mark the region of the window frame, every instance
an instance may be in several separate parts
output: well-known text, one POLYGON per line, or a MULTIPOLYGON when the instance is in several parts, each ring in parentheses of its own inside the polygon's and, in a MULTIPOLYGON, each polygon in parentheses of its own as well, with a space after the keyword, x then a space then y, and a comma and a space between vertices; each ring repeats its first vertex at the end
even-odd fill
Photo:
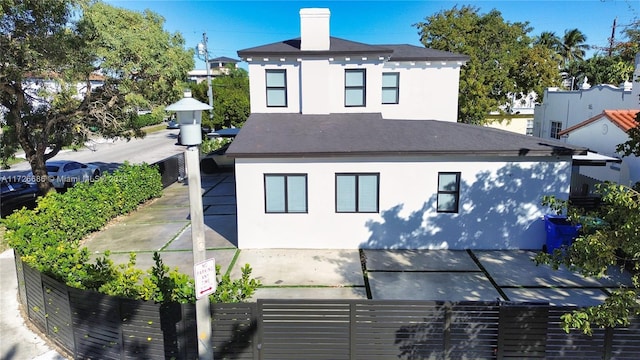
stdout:
POLYGON ((302 173, 263 173, 264 207, 265 214, 308 214, 308 174, 302 173), (284 197, 284 211, 277 211, 269 210, 267 179, 270 177, 280 177, 284 179, 284 187, 282 190, 284 197), (288 188, 288 179, 291 177, 304 177, 304 211, 292 211, 288 208, 290 207, 288 188))
POLYGON ((380 213, 380 172, 377 173, 335 173, 335 213, 380 213), (375 205, 375 210, 371 211, 366 211, 360 210, 360 205, 361 201, 359 192, 360 186, 360 176, 375 176, 376 182, 375 205), (353 189, 354 201, 354 210, 352 211, 339 210, 338 206, 339 204, 339 200, 338 181, 339 177, 355 177, 355 188, 353 189))
POLYGON ((288 107, 288 102, 287 79, 287 73, 286 69, 265 69, 265 92, 266 106, 273 108, 284 108, 288 107), (280 90, 284 92, 284 105, 270 105, 269 96, 269 90, 280 90), (270 86, 268 80, 270 74, 275 74, 277 73, 282 74, 284 78, 283 79, 283 86, 270 86))
POLYGON ((436 201, 436 209, 437 213, 459 213, 460 203, 459 204, 460 197, 461 172, 438 172, 438 179, 436 201), (456 186, 455 190, 440 190, 441 178, 442 175, 456 175, 456 186), (440 195, 454 195, 455 199, 455 209, 445 210, 440 210, 440 195))
POLYGON ((344 78, 344 83, 345 87, 344 94, 344 107, 366 107, 366 69, 360 68, 358 69, 345 69, 344 78), (349 90, 361 90, 362 94, 362 103, 353 105, 347 104, 347 98, 348 98, 347 94, 349 90), (347 73, 362 73, 362 85, 347 85, 347 73))
POLYGON ((559 132, 563 131, 562 130, 562 122, 560 121, 551 121, 550 124, 550 138, 555 139, 560 139, 559 132))
POLYGON ((382 94, 381 98, 382 104, 399 104, 399 89, 400 91, 399 81, 400 73, 398 72, 383 72, 382 75, 382 85, 383 83, 382 90, 382 94), (384 99, 384 91, 386 90, 394 90, 395 92, 395 101, 393 102, 385 102, 384 99), (385 76, 394 75, 396 79, 396 85, 392 87, 388 86, 384 86, 384 78, 385 76))

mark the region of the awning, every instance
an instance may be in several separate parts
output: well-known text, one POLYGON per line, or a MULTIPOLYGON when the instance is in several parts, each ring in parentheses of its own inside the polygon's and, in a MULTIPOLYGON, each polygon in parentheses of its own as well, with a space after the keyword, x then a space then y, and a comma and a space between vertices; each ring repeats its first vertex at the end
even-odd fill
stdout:
POLYGON ((607 163, 621 163, 622 161, 621 159, 607 156, 593 152, 589 151, 586 155, 573 155, 572 160, 573 166, 606 166, 607 163))

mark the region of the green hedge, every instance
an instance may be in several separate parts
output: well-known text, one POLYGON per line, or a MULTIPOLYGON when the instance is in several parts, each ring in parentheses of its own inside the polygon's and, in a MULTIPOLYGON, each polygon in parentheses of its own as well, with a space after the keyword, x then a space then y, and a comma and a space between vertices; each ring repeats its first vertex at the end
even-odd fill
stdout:
MULTIPOLYGON (((154 254, 155 265, 145 273, 136 267, 136 256, 132 253, 127 264, 115 265, 109 258, 109 252, 92 262, 86 247, 80 247, 80 241, 89 234, 102 228, 112 219, 135 210, 141 203, 161 195, 162 187, 161 176, 156 168, 148 165, 130 165, 126 163, 113 173, 105 175, 94 183, 79 183, 63 194, 53 192, 39 199, 37 207, 33 210, 24 209, 17 211, 3 220, 6 227, 5 239, 26 264, 72 287, 98 291, 109 295, 160 302, 176 302, 187 303, 195 301, 193 278, 168 268, 157 253, 154 254)), ((252 269, 247 265, 242 270, 242 278, 233 281, 226 275, 221 277, 216 294, 211 296, 211 301, 236 302, 249 298, 261 283, 249 277, 252 269)))
POLYGON ((135 127, 140 128, 148 126, 155 125, 162 123, 164 118, 161 114, 159 115, 160 114, 148 113, 150 114, 137 115, 133 120, 135 127))

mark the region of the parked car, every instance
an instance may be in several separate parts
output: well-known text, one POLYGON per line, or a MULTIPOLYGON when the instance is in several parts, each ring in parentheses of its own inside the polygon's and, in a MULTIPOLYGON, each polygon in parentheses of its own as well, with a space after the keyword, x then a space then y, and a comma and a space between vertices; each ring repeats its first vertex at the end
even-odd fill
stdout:
POLYGON ((169 120, 167 124, 167 129, 178 129, 180 128, 180 124, 175 120, 169 120))
POLYGON ((36 200, 40 193, 39 189, 35 183, 21 181, 8 179, 2 179, 0 187, 1 191, 0 206, 0 216, 5 217, 14 212, 14 211, 23 207, 34 208, 36 204, 36 200))
POLYGON ((74 161, 61 160, 59 161, 50 161, 46 162, 47 171, 51 182, 56 189, 66 189, 78 182, 93 181, 101 176, 101 171, 99 167, 95 165, 82 163, 74 161))

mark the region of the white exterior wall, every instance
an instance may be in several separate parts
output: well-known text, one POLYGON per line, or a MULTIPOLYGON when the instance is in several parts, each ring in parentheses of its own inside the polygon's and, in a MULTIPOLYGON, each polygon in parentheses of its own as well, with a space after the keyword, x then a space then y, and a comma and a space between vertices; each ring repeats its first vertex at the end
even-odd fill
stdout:
POLYGON ((460 64, 453 62, 395 62, 391 61, 384 64, 383 72, 399 72, 399 104, 382 104, 382 116, 386 119, 397 119, 436 120, 457 122, 460 64))
MULTIPOLYGON (((626 142, 629 138, 628 134, 618 127, 605 117, 604 117, 587 125, 570 132, 565 141, 570 144, 585 147, 602 155, 613 157, 621 157, 616 151, 616 145, 626 142)), ((622 164, 613 164, 603 167, 580 167, 580 173, 595 179, 613 181, 625 185, 631 185, 640 180, 640 159, 634 156, 622 158, 622 164)))
POLYGON ((466 159, 415 157, 381 157, 377 158, 353 158, 346 160, 331 158, 307 159, 236 159, 236 181, 238 229, 238 243, 240 248, 323 248, 346 249, 364 248, 491 249, 540 249, 546 241, 542 215, 548 210, 540 206, 542 195, 556 195, 566 199, 569 192, 571 167, 569 157, 550 163, 529 159, 525 162, 470 158, 466 159), (337 172, 380 173, 379 213, 335 213, 335 176, 337 172), (264 173, 307 173, 308 214, 265 214, 264 173), (438 183, 438 172, 454 172, 461 171, 460 212, 455 214, 437 213, 435 200, 438 183))
POLYGON ((604 112, 604 110, 615 109, 636 109, 640 108, 639 99, 632 96, 632 92, 628 91, 609 85, 599 85, 586 90, 570 91, 553 91, 545 90, 543 104, 537 105, 535 109, 534 124, 534 135, 540 137, 550 139, 551 122, 556 121, 561 122, 563 130, 604 112))

